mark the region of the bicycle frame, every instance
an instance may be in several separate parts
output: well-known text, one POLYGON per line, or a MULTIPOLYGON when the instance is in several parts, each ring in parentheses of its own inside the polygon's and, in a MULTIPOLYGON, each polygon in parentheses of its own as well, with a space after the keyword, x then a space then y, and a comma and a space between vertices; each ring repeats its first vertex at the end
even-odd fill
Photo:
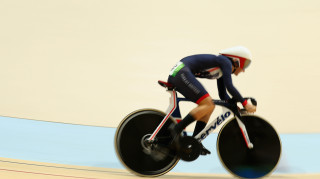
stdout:
MULTIPOLYGON (((245 126, 241 120, 241 115, 238 111, 237 109, 238 108, 234 109, 230 106, 230 104, 225 101, 217 100, 213 100, 215 104, 222 107, 223 111, 224 112, 220 115, 208 125, 196 136, 194 137, 200 142, 201 142, 208 136, 220 125, 225 121, 229 119, 230 117, 235 116, 238 124, 242 133, 244 139, 248 148, 252 149, 253 148, 253 144, 251 143, 245 126)), ((179 106, 179 102, 182 101, 191 101, 184 98, 178 98, 177 93, 178 92, 174 89, 166 91, 170 93, 170 101, 169 106, 166 112, 166 116, 164 118, 153 133, 148 139, 149 142, 153 142, 156 136, 160 130, 169 118, 170 116, 176 120, 178 123, 181 119, 181 115, 179 106)))

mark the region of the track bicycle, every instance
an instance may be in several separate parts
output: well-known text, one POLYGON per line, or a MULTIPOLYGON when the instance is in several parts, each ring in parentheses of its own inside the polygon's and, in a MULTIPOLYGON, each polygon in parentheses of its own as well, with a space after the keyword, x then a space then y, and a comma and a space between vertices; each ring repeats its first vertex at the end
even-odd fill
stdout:
MULTIPOLYGON (((235 176, 242 178, 260 178, 272 173, 278 164, 281 154, 281 143, 279 135, 273 127, 265 120, 255 115, 246 114, 244 109, 240 110, 235 101, 213 100, 216 106, 221 106, 224 112, 220 115, 209 124, 195 137, 188 136, 184 130, 181 135, 179 151, 175 150, 171 143, 172 139, 168 127, 173 123, 177 123, 181 118, 179 102, 189 100, 178 97, 174 86, 166 82, 158 80, 158 82, 161 86, 165 87, 170 94, 170 103, 166 113, 155 109, 143 109, 135 111, 126 116, 118 126, 115 136, 115 149, 118 157, 122 164, 131 172, 136 175, 146 177, 157 177, 165 174, 175 167, 180 159, 187 161, 194 161, 199 157, 201 148, 200 143, 218 127, 223 124, 218 134, 217 141, 217 153, 221 162, 225 169, 235 176)), ((258 104, 254 98, 248 98, 254 106, 258 104)))

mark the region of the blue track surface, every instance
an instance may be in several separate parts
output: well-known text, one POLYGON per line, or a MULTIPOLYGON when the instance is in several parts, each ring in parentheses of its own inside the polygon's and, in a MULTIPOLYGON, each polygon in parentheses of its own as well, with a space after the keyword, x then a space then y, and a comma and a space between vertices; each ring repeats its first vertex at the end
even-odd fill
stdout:
MULTIPOLYGON (((2 117, 0 117, 0 157, 43 162, 87 166, 113 168, 124 168, 119 161, 114 150, 114 139, 115 129, 113 128, 88 126, 67 124, 48 122, 2 117)), ((320 134, 280 134, 283 148, 281 161, 275 173, 320 173, 320 134)), ((182 161, 172 170, 176 172, 205 173, 227 173, 220 163, 216 152, 215 144, 217 135, 212 133, 204 143, 205 146, 212 151, 211 155, 204 157, 200 157, 195 161, 190 163, 182 161)))

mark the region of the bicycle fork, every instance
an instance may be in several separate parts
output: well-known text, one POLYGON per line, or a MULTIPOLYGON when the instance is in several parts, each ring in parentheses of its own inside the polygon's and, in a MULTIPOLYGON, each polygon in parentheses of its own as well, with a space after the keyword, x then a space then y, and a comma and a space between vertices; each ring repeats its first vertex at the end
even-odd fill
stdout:
POLYGON ((237 115, 236 114, 236 119, 239 126, 242 134, 246 143, 247 147, 250 149, 254 148, 253 147, 253 144, 251 142, 249 137, 245 126, 241 120, 239 119, 237 115))

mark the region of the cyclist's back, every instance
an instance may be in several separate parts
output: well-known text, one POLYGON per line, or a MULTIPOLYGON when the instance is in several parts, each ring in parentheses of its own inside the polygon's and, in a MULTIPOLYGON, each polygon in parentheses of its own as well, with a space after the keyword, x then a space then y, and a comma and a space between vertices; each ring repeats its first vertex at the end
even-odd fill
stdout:
POLYGON ((222 67, 224 69, 223 67, 227 67, 232 65, 230 59, 229 61, 227 57, 221 55, 205 54, 200 54, 196 55, 188 56, 180 60, 194 73, 196 73, 209 68, 218 67, 222 67))

